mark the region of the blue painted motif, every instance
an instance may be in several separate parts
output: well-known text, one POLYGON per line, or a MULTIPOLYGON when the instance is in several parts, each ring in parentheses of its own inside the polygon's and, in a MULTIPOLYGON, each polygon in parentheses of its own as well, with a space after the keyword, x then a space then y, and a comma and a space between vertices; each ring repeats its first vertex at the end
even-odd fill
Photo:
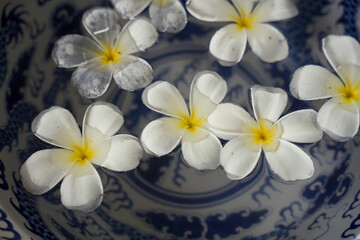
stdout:
POLYGON ((1 239, 8 240, 20 240, 22 239, 19 233, 14 229, 12 223, 7 219, 7 215, 0 207, 0 233, 4 233, 6 237, 3 236, 1 239))
POLYGON ((349 238, 353 239, 356 238, 359 231, 357 230, 360 226, 360 210, 359 212, 360 204, 360 189, 355 196, 354 199, 348 207, 346 211, 343 213, 342 218, 346 219, 348 218, 352 219, 350 226, 342 233, 342 237, 345 238, 349 238))
POLYGON ((9 188, 8 184, 6 180, 5 171, 5 166, 2 160, 0 158, 0 189, 4 190, 8 190, 9 188))

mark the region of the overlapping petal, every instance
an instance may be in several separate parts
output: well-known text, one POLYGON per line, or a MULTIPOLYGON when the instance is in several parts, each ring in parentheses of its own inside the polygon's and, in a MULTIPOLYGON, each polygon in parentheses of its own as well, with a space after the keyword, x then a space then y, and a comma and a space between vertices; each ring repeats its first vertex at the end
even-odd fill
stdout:
POLYGON ((143 130, 140 138, 142 143, 145 147, 146 150, 153 154, 157 156, 162 156, 167 154, 171 152, 179 143, 182 137, 184 132, 184 128, 181 128, 181 120, 173 118, 168 118, 164 117, 153 121, 148 124, 143 130))
POLYGON ((295 145, 283 140, 279 140, 280 144, 275 152, 265 152, 266 158, 272 171, 281 178, 286 181, 292 181, 305 179, 309 178, 313 175, 314 171, 314 167, 313 163, 311 159, 305 152, 295 145))
MULTIPOLYGON (((298 10, 292 0, 261 0, 257 5, 253 12, 257 17, 259 22, 267 22, 283 20, 294 17, 298 14, 298 10)), ((240 1, 242 0, 237 0, 240 1)))
POLYGON ((191 0, 187 2, 186 7, 190 14, 196 18, 205 21, 217 22, 218 21, 234 21, 238 17, 238 13, 234 7, 226 0, 191 0))
POLYGON ((258 24, 252 29, 247 31, 247 33, 249 44, 253 52, 262 60, 266 62, 274 62, 279 61, 285 59, 288 55, 289 49, 288 44, 286 39, 280 31, 268 24, 258 24))
POLYGON ((355 102, 347 103, 348 105, 346 109, 342 107, 339 103, 333 100, 329 100, 319 109, 317 121, 321 129, 334 139, 338 141, 346 141, 355 136, 355 135, 359 129, 359 109, 355 102))
POLYGON ((38 137, 44 141, 53 145, 69 149, 73 147, 82 143, 81 134, 78 125, 75 120, 72 114, 67 110, 63 108, 59 107, 52 107, 48 109, 43 111, 33 120, 31 128, 33 133, 38 137))
POLYGON ((313 110, 310 109, 306 110, 300 110, 286 115, 280 119, 276 124, 280 124, 283 132, 280 138, 286 140, 293 142, 302 143, 310 143, 318 141, 322 138, 323 134, 318 125, 317 120, 317 113, 313 110))
POLYGON ((340 79, 326 69, 322 67, 314 65, 306 65, 296 70, 291 81, 290 86, 290 90, 293 96, 299 99, 304 100, 314 100, 328 98, 338 95, 335 90, 339 85, 343 85, 340 79))
POLYGON ((90 162, 86 161, 84 163, 78 164, 74 164, 72 168, 64 178, 62 182, 60 190, 62 203, 69 209, 75 209, 80 210, 85 212, 89 212, 93 210, 98 207, 101 203, 103 198, 103 188, 100 177, 95 169, 90 162))
POLYGON ((111 0, 111 1, 116 9, 120 14, 123 18, 132 19, 136 16, 140 14, 151 2, 151 0, 135 0, 137 1, 131 0, 111 0))
POLYGON ((54 48, 52 52, 52 58, 59 67, 70 68, 79 66, 89 62, 94 58, 98 56, 98 54, 101 50, 99 46, 93 41, 85 37, 78 35, 73 34, 71 35, 67 35, 62 37, 55 43, 54 48))
POLYGON ((216 169, 219 165, 220 158, 220 154, 222 146, 218 138, 211 133, 208 133, 207 137, 201 140, 196 142, 188 141, 183 140, 181 144, 182 152, 184 159, 190 166, 195 168, 199 170, 205 170, 216 169))
POLYGON ((240 14, 243 16, 243 15, 248 16, 251 12, 253 9, 255 3, 259 1, 257 0, 231 0, 231 1, 234 5, 240 14))
POLYGON ((167 2, 159 3, 158 1, 154 1, 150 6, 149 11, 149 15, 152 22, 160 32, 171 32, 175 33, 181 31, 185 27, 187 23, 187 19, 186 12, 179 0, 167 0, 167 2))
POLYGON ((72 166, 74 162, 70 161, 73 152, 68 150, 62 149, 53 149, 49 150, 44 150, 36 152, 30 156, 27 160, 22 166, 20 170, 23 186, 29 191, 34 194, 38 194, 39 195, 45 193, 51 189, 59 182, 60 182, 72 166))
POLYGON ((339 66, 350 64, 359 65, 360 61, 360 43, 353 38, 349 36, 345 36, 329 35, 322 40, 322 48, 325 55, 327 59, 336 72, 341 67, 339 66))
POLYGON ((228 24, 217 31, 211 39, 209 49, 210 53, 216 58, 219 59, 221 64, 226 66, 235 64, 241 60, 244 54, 246 48, 247 36, 247 32, 244 30, 239 28, 237 24, 228 24))
POLYGON ((171 84, 167 82, 161 81, 157 81, 145 89, 142 94, 142 100, 145 105, 149 108, 157 112, 170 116, 179 118, 184 115, 189 115, 187 107, 184 99, 176 87, 171 84))
POLYGON ((246 145, 246 140, 249 136, 243 135, 245 136, 239 136, 229 141, 224 147, 221 153, 220 158, 221 164, 227 174, 229 178, 235 180, 242 179, 251 173, 255 167, 261 154, 261 150, 260 146, 256 151, 249 151, 246 145))
POLYGON ((288 97, 285 91, 279 88, 268 87, 264 87, 259 85, 254 85, 251 89, 251 98, 253 110, 255 115, 256 119, 266 119, 272 122, 276 122, 279 118, 283 112, 287 104, 288 97))

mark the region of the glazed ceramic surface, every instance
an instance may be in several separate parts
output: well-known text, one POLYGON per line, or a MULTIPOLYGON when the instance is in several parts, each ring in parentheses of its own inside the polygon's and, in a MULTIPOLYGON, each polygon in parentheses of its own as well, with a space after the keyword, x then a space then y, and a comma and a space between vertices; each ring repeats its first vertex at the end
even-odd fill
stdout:
MULTIPOLYGON (((169 239, 242 239, 246 240, 269 239, 355 239, 360 232, 360 135, 345 143, 336 142, 326 136, 318 143, 300 145, 311 156, 315 166, 315 175, 307 180, 288 183, 282 182, 271 173, 263 156, 253 173, 244 180, 232 181, 227 179, 222 169, 200 172, 184 165, 179 147, 169 155, 159 158, 146 155, 137 169, 124 173, 111 172, 105 169, 98 169, 104 186, 104 200, 100 207, 91 213, 67 210, 60 202, 59 185, 49 192, 41 196, 35 196, 24 190, 19 174, 19 168, 30 155, 38 150, 51 147, 32 135, 30 128, 31 121, 40 111, 55 105, 69 109, 80 123, 86 107, 93 101, 82 98, 70 83, 72 71, 57 68, 50 55, 55 41, 61 36, 72 33, 82 33, 81 20, 83 12, 95 6, 111 6, 110 1, 30 0, 1 0, 0 55, 0 239, 97 239, 101 240, 120 239, 142 240, 169 239)), ((203 70, 212 70, 220 74, 228 82, 228 94, 223 102, 233 102, 251 111, 249 100, 249 88, 255 84, 284 88, 287 92, 292 74, 297 68, 306 64, 317 64, 331 69, 321 50, 321 39, 329 34, 350 35, 359 40, 360 2, 351 0, 297 0, 299 15, 276 25, 288 40, 290 51, 288 58, 275 64, 264 63, 248 50, 239 64, 232 67, 221 67, 207 51, 211 35, 224 24, 200 22, 191 17, 185 29, 177 34, 161 34, 157 44, 139 55, 151 64, 154 70, 154 80, 165 80, 175 84, 187 100, 191 81, 196 73, 203 70)), ((116 104, 125 115, 125 126, 120 131, 138 136, 146 124, 160 116, 143 105, 141 98, 142 91, 128 92, 119 89, 113 82, 106 94, 98 99, 116 104)), ((290 96, 286 112, 306 108, 318 108, 322 102, 302 102, 290 96)))

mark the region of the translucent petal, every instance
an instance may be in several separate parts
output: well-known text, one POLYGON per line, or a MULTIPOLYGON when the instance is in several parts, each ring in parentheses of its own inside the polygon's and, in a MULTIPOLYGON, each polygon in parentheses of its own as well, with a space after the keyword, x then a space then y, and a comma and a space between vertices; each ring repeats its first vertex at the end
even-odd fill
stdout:
POLYGON ((160 32, 169 32, 176 33, 182 30, 186 25, 187 21, 187 17, 186 12, 179 0, 169 0, 165 2, 154 1, 150 6, 149 11, 150 18, 152 22, 160 32))
POLYGON ((101 142, 112 136, 119 131, 124 122, 123 114, 121 112, 118 107, 110 103, 99 101, 90 105, 87 109, 84 117, 83 124, 83 134, 85 141, 90 141, 94 146, 101 142), (98 130, 102 134, 96 134, 98 133, 94 129, 98 130))
POLYGON ((95 60, 76 69, 73 74, 71 80, 74 86, 83 97, 88 98, 96 98, 104 94, 108 88, 111 82, 112 75, 108 68, 104 68, 102 63, 100 59, 93 59, 95 60))
POLYGON ((91 35, 101 44, 106 47, 113 47, 115 44, 120 32, 121 27, 120 26, 120 17, 115 11, 110 8, 101 7, 97 7, 89 10, 84 13, 82 19, 82 23, 85 28, 88 32, 91 35))
POLYGON ((323 134, 319 127, 317 123, 317 112, 308 108, 307 110, 301 110, 290 113, 280 119, 276 124, 280 124, 282 128, 283 132, 281 138, 282 139, 287 140, 292 142, 305 143, 310 143, 318 141, 322 138, 323 134))
POLYGON ((231 178, 233 180, 241 179, 247 176, 252 172, 256 165, 260 156, 261 152, 261 148, 259 145, 258 149, 254 149, 254 151, 249 151, 246 145, 246 138, 249 136, 239 136, 229 141, 224 147, 221 152, 220 158, 221 164, 225 171, 231 178))
POLYGON ((125 25, 123 31, 122 31, 117 43, 122 54, 131 54, 136 52, 143 51, 148 48, 152 46, 157 41, 158 37, 158 33, 156 29, 153 25, 148 19, 144 18, 137 18, 125 25))
POLYGON ((139 140, 135 137, 130 135, 120 134, 122 135, 117 135, 109 139, 103 143, 98 146, 97 149, 105 148, 105 149, 108 153, 105 158, 96 158, 91 160, 92 163, 96 164, 114 171, 128 171, 133 169, 137 167, 141 158, 143 155, 143 149, 141 145, 139 140))
POLYGON ((151 0, 111 0, 115 8, 120 14, 123 18, 128 19, 132 19, 138 15, 150 4, 151 0))
POLYGON ((187 107, 184 99, 176 87, 171 84, 167 82, 161 81, 157 81, 149 86, 143 91, 142 98, 143 103, 149 108, 153 110, 162 114, 179 118, 189 115, 187 107))
POLYGON ((101 50, 99 46, 93 41, 83 36, 79 35, 65 35, 58 40, 55 44, 52 53, 52 57, 54 61, 59 67, 70 68, 79 66, 84 64, 90 61, 97 56, 101 50))
POLYGON ((314 171, 314 167, 313 163, 311 159, 305 152, 295 145, 284 140, 280 140, 280 144, 276 152, 265 152, 265 155, 272 171, 281 178, 286 181, 292 181, 305 179, 309 178, 313 175, 314 171))
POLYGON ((277 29, 268 24, 258 24, 252 29, 247 31, 249 44, 253 52, 262 60, 266 62, 276 62, 285 59, 288 55, 288 51, 289 47, 286 39, 277 29))
POLYGON ((339 67, 338 72, 342 80, 345 84, 345 86, 350 86, 354 87, 359 85, 360 81, 360 66, 352 64, 346 64, 348 65, 343 65, 339 67))
POLYGON ((200 141, 194 142, 182 140, 182 152, 184 159, 190 166, 195 168, 199 170, 204 170, 215 169, 219 166, 220 158, 220 154, 222 147, 220 142, 217 137, 210 133, 209 133, 206 138, 200 141))
POLYGON ((256 125, 255 120, 251 117, 249 113, 242 108, 236 105, 229 103, 225 103, 217 106, 217 108, 208 116, 207 120, 209 129, 215 133, 219 137, 226 139, 231 139, 239 135, 244 134, 244 126, 256 125))
POLYGON ((30 156, 22 166, 20 170, 23 186, 24 184, 25 189, 34 194, 40 195, 47 192, 51 189, 59 182, 60 182, 65 175, 69 170, 73 164, 71 160, 73 152, 68 150, 62 149, 50 149, 36 152, 30 156))
POLYGON ((355 103, 351 103, 346 107, 352 110, 350 111, 342 107, 339 103, 332 100, 329 100, 319 109, 317 121, 321 129, 334 139, 338 141, 346 141, 355 136, 359 128, 359 111, 358 107, 355 103))
POLYGON ((216 105, 222 101, 226 94, 227 90, 227 86, 225 81, 221 77, 221 76, 214 72, 208 71, 204 71, 198 73, 194 78, 191 85, 190 92, 190 106, 191 116, 195 116, 195 118, 200 118, 205 117, 209 114, 215 109, 216 105))
POLYGON ((272 122, 276 122, 280 116, 283 112, 287 104, 288 97, 285 91, 279 88, 268 87, 264 87, 259 85, 254 85, 251 89, 251 95, 252 105, 256 119, 266 119, 272 122))
POLYGON ((99 176, 92 164, 87 161, 81 164, 74 164, 68 173, 64 178, 62 182, 60 190, 61 196, 61 200, 64 206, 70 209, 80 210, 85 212, 89 212, 94 210, 101 204, 103 197, 103 189, 100 177, 99 176))
POLYGON ((239 13, 236 10, 228 1, 224 0, 188 0, 186 7, 190 14, 196 18, 205 21, 215 22, 220 21, 235 21, 239 17, 239 13))
POLYGON ((259 22, 266 22, 277 21, 286 19, 291 18, 297 15, 298 14, 298 10, 296 6, 292 0, 261 0, 256 7, 253 12, 258 18, 257 18, 259 22))
POLYGON ((322 40, 322 48, 325 55, 327 59, 334 69, 336 71, 343 65, 351 64, 358 65, 360 64, 360 46, 357 40, 349 36, 345 36, 329 35, 322 40))
POLYGON ((61 107, 54 106, 39 113, 40 114, 33 120, 31 128, 33 133, 38 137, 44 141, 53 145, 65 148, 71 149, 75 146, 81 144, 82 140, 80 131, 77 123, 72 114, 67 110, 61 107))
POLYGON ((158 156, 162 156, 167 154, 171 152, 179 143, 182 137, 184 130, 181 126, 181 120, 173 118, 160 118, 149 123, 143 130, 140 138, 142 143, 147 150, 154 155, 158 156))
POLYGON ((122 59, 117 63, 112 66, 114 74, 113 76, 118 86, 123 89, 128 91, 132 91, 144 88, 150 84, 153 79, 153 71, 151 66, 144 60, 140 58, 131 55, 122 56, 122 59))
POLYGON ((245 30, 239 28, 237 24, 229 24, 217 31, 211 39, 210 43, 209 50, 212 55, 219 60, 221 64, 226 63, 225 66, 237 64, 242 58, 246 48, 247 35, 245 30))
POLYGON ((327 98, 332 97, 339 94, 334 90, 343 84, 340 79, 326 69, 322 67, 314 65, 307 65, 296 70, 291 81, 290 86, 290 90, 293 96, 299 99, 304 100, 314 100, 327 98))
POLYGON ((246 16, 250 15, 250 14, 253 9, 254 5, 258 0, 231 0, 231 1, 236 7, 236 8, 241 15, 246 15, 246 16))

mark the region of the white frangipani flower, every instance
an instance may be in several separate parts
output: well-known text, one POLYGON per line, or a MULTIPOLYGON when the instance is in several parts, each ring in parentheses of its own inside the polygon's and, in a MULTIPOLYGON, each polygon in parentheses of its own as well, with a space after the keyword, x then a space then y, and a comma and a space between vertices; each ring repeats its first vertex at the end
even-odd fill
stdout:
POLYGON ((150 5, 149 10, 149 15, 152 22, 160 32, 169 32, 176 33, 182 30, 186 26, 187 22, 187 17, 186 12, 179 0, 111 0, 115 8, 120 14, 123 18, 128 19, 132 19, 141 13, 146 7, 150 5))
POLYGON ((219 140, 213 133, 208 130, 206 122, 207 117, 224 98, 227 90, 226 82, 215 72, 204 71, 197 74, 192 81, 189 98, 190 112, 188 109, 184 99, 176 87, 167 82, 159 81, 152 84, 145 89, 142 96, 143 102, 147 107, 168 117, 160 118, 151 122, 144 128, 140 138, 145 150, 157 156, 162 156, 169 153, 181 142, 182 153, 185 160, 189 165, 199 170, 210 169, 215 169, 219 164, 219 157, 222 146, 219 140))
POLYGON ((73 34, 64 36, 58 40, 55 44, 52 54, 53 59, 59 67, 70 68, 77 67, 72 76, 72 82, 82 96, 89 98, 95 98, 100 96, 105 93, 111 82, 113 77, 120 88, 130 91, 140 89, 146 87, 153 79, 153 71, 151 66, 144 60, 131 54, 142 51, 151 46, 158 40, 158 34, 154 26, 147 19, 143 18, 136 19, 126 24, 122 30, 119 23, 120 17, 115 11, 109 8, 95 8, 88 11, 83 15, 82 24, 93 39, 78 35, 73 34))
POLYGON ((322 40, 322 49, 327 59, 339 77, 322 67, 314 65, 306 65, 296 70, 290 84, 290 92, 297 98, 303 100, 313 100, 330 98, 319 110, 317 120, 320 128, 336 141, 346 141, 355 136, 359 129, 360 93, 360 43, 353 38, 348 36, 343 36, 329 35, 322 40))
POLYGON ((317 113, 313 110, 300 110, 286 115, 279 119, 287 104, 287 95, 285 91, 279 88, 263 87, 256 85, 251 88, 251 97, 255 120, 242 108, 236 105, 230 103, 220 104, 208 117, 208 126, 217 135, 225 139, 231 139, 224 147, 220 156, 220 162, 227 174, 229 178, 235 180, 244 178, 252 172, 257 163, 263 150, 267 161, 272 171, 284 180, 289 181, 308 178, 312 176, 314 171, 313 163, 310 157, 302 150, 291 142, 302 143, 310 143, 318 141, 322 138, 322 132, 319 128, 316 121, 317 113))
POLYGON ((298 10, 291 0, 260 0, 254 9, 254 6, 257 0, 231 0, 232 4, 227 0, 190 0, 187 4, 187 9, 194 17, 204 21, 215 22, 232 22, 216 32, 210 42, 209 51, 222 65, 229 66, 236 64, 241 60, 245 51, 247 40, 253 52, 261 59, 266 62, 273 62, 285 59, 288 55, 288 46, 286 38, 274 27, 265 23, 287 19, 298 15, 298 10))
POLYGON ((60 191, 61 195, 61 201, 67 208, 81 210, 87 212, 91 211, 98 207, 101 203, 103 198, 103 188, 100 177, 92 164, 98 165, 116 171, 126 171, 131 170, 138 166, 139 161, 143 154, 143 149, 138 139, 134 136, 123 134, 113 136, 120 128, 123 124, 124 120, 121 112, 115 105, 103 102, 96 102, 89 106, 85 113, 81 135, 79 128, 72 114, 66 109, 59 107, 55 107, 42 111, 34 120, 31 127, 33 132, 37 137, 50 144, 60 147, 56 149, 49 149, 38 151, 31 155, 21 167, 20 172, 25 189, 34 194, 39 195, 45 193, 51 189, 62 180, 60 191))

